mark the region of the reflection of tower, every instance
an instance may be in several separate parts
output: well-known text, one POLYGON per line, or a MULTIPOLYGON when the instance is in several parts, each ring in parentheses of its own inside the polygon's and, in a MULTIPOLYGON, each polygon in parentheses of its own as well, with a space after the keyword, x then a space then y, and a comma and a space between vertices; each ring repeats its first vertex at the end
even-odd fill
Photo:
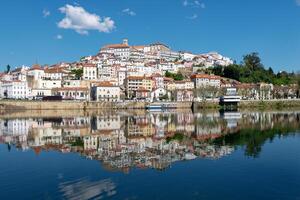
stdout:
POLYGON ((167 126, 168 117, 161 113, 158 114, 153 114, 152 117, 152 123, 154 124, 155 128, 155 133, 156 137, 163 137, 165 136, 165 132, 164 132, 166 124, 167 126))

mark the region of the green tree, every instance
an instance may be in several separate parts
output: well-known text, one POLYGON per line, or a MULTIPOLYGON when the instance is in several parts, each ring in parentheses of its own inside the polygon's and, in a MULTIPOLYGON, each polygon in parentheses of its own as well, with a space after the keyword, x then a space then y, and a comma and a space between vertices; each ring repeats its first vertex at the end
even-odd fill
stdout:
POLYGON ((184 79, 183 75, 180 73, 178 73, 173 76, 174 80, 179 81, 184 79))
POLYGON ((223 76, 224 75, 223 71, 223 67, 221 66, 214 66, 216 67, 212 68, 212 73, 219 76, 223 76))
POLYGON ((184 77, 180 72, 176 74, 177 73, 172 73, 168 71, 165 72, 165 77, 172 78, 175 80, 180 81, 178 80, 183 80, 184 78, 184 77))
POLYGON ((165 77, 173 78, 172 77, 172 73, 168 71, 165 72, 165 77))
POLYGON ((264 68, 263 67, 262 63, 261 65, 261 60, 258 53, 254 52, 244 56, 243 58, 243 62, 245 66, 246 67, 250 69, 251 70, 255 70, 264 68))
POLYGON ((80 79, 82 77, 83 73, 83 69, 74 69, 70 72, 73 74, 74 74, 76 79, 80 79))
POLYGON ((9 73, 11 69, 11 67, 8 63, 7 67, 7 71, 5 72, 9 73))
POLYGON ((237 80, 240 80, 240 67, 237 65, 233 65, 235 64, 231 65, 230 65, 224 68, 224 75, 225 77, 237 80))

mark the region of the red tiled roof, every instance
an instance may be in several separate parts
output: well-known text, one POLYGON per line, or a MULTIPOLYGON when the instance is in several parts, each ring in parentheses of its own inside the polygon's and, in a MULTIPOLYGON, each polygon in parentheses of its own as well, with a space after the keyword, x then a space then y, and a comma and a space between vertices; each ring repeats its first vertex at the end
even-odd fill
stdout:
POLYGON ((190 77, 193 79, 196 78, 200 78, 215 79, 221 79, 221 77, 219 76, 214 75, 202 74, 194 74, 190 77))
POLYGON ((83 63, 83 67, 96 67, 96 64, 89 63, 85 63, 84 65, 83 63))
POLYGON ((146 78, 143 76, 130 76, 129 75, 128 80, 142 80, 146 78))
POLYGON ((58 67, 54 68, 48 68, 43 71, 46 73, 65 73, 63 69, 61 68, 56 68, 58 67))
POLYGON ((129 45, 125 44, 111 44, 107 45, 103 47, 104 49, 109 48, 129 48, 129 45))
MULTIPOLYGON (((100 83, 96 84, 96 86, 103 87, 114 87, 114 86, 111 82, 107 81, 102 81, 104 82, 98 82, 100 83)), ((115 87, 117 87, 116 85, 115 87)))
POLYGON ((41 66, 38 64, 34 64, 31 69, 32 70, 43 70, 41 66))

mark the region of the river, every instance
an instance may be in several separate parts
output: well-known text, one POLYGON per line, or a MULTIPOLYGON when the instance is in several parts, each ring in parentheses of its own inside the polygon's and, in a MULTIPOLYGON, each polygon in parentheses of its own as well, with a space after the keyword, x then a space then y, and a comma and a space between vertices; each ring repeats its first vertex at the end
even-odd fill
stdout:
POLYGON ((300 111, 254 111, 226 112, 210 111, 193 113, 190 109, 181 111, 159 112, 115 111, 100 113, 85 114, 44 117, 25 115, 7 115, 0 117, 0 199, 129 199, 273 199, 300 199, 300 111))

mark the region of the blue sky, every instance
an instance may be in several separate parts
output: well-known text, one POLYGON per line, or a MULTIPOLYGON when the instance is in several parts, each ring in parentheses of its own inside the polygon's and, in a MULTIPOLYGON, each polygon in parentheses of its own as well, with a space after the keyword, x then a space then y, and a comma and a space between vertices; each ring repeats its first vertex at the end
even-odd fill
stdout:
POLYGON ((13 67, 24 64, 32 66, 36 61, 40 64, 52 64, 62 61, 76 61, 82 56, 95 54, 103 44, 121 42, 122 38, 128 38, 130 44, 146 44, 158 41, 168 44, 173 50, 186 50, 196 53, 203 53, 211 51, 216 51, 233 59, 240 63, 242 55, 252 52, 259 52, 266 67, 270 66, 277 70, 300 71, 300 0, 188 0, 78 0, 72 1, 62 0, 10 0, 1 2, 0 11, 0 23, 1 27, 0 44, 0 69, 4 69, 8 63, 13 67))

